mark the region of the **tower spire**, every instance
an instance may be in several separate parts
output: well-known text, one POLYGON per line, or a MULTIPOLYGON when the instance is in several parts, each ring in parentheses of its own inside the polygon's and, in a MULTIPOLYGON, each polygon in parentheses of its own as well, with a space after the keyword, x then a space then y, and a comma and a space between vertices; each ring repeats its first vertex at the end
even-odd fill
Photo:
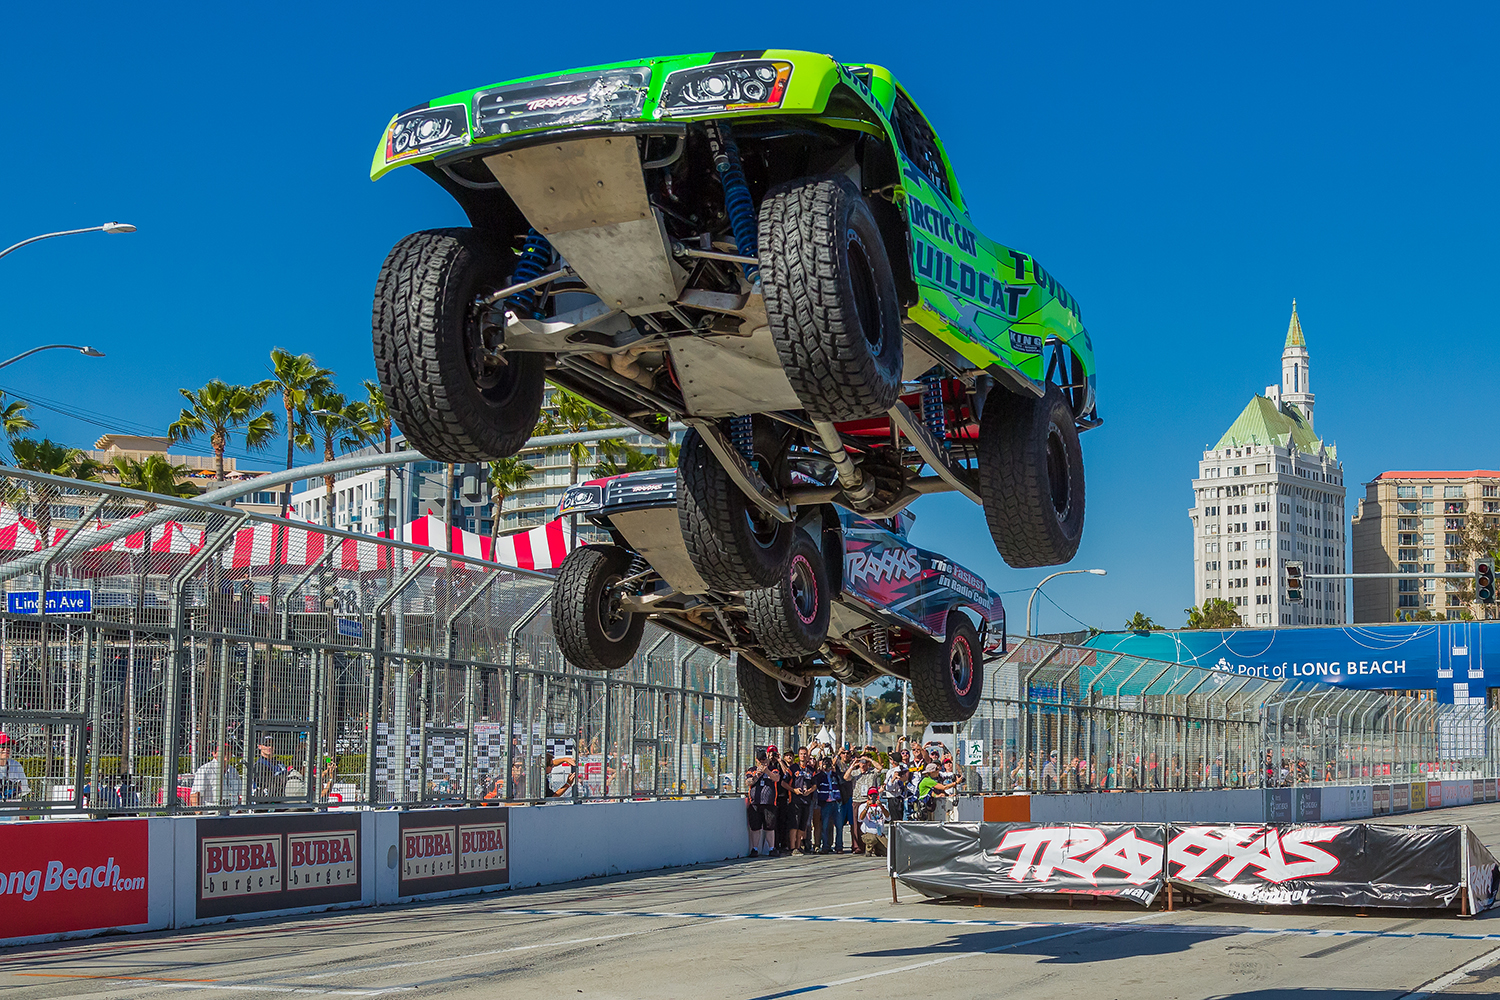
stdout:
POLYGON ((1297 408, 1311 427, 1313 419, 1314 396, 1310 388, 1310 358, 1294 299, 1282 359, 1282 401, 1297 408))

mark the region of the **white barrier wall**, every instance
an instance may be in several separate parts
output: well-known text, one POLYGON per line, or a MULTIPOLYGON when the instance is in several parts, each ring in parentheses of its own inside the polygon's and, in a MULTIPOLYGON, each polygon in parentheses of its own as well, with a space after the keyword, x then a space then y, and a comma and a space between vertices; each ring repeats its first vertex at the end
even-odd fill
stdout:
POLYGON ((549 884, 735 858, 747 854, 746 809, 738 798, 414 811, 340 811, 251 815, 0 823, 0 889, 7 917, 2 945, 88 936, 109 931, 146 931, 549 884))
POLYGON ((1258 822, 1264 822, 1264 794, 1259 790, 1240 790, 1236 789, 1175 792, 1110 792, 1031 796, 1031 822, 1064 823, 1258 822))

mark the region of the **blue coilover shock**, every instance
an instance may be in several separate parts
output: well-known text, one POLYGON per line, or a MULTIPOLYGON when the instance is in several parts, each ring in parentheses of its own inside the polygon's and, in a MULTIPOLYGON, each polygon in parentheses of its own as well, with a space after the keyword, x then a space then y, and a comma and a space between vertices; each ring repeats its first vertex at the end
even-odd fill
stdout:
POLYGON ((946 452, 950 446, 946 434, 946 415, 943 397, 943 376, 939 371, 935 371, 923 377, 925 388, 922 399, 923 420, 928 431, 946 452))
MULTIPOLYGON (((532 280, 548 272, 554 258, 554 251, 547 239, 533 228, 528 230, 527 238, 520 252, 520 258, 512 273, 511 284, 517 284, 532 280)), ((512 296, 506 301, 516 313, 541 318, 537 307, 541 297, 535 289, 528 289, 512 296)))
POLYGON ((754 462, 753 418, 749 415, 743 415, 730 418, 729 425, 731 442, 747 462, 754 462))
MULTIPOLYGON (((757 220, 753 202, 739 157, 737 146, 727 125, 712 122, 707 129, 713 160, 725 194, 725 206, 738 251, 741 256, 758 258, 757 220)), ((743 268, 747 280, 753 283, 759 280, 758 265, 744 264, 743 268)))

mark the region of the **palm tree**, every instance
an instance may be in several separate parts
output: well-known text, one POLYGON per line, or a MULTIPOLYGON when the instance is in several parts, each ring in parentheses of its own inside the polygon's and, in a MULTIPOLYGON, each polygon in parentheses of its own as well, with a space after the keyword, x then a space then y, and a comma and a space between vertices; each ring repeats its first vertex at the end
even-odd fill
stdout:
POLYGON ((1184 610, 1188 620, 1183 628, 1190 630, 1203 629, 1229 629, 1243 627, 1243 622, 1234 605, 1221 598, 1212 598, 1205 601, 1201 608, 1193 606, 1184 610))
MULTIPOLYGON (((35 425, 25 414, 30 407, 24 400, 14 400, 0 408, 0 428, 9 441, 14 441, 25 431, 35 429, 35 425)), ((4 398, 4 393, 0 391, 0 403, 4 398)))
POLYGON ((506 498, 529 485, 535 474, 535 467, 516 457, 509 457, 489 463, 488 482, 490 487, 492 507, 492 559, 495 545, 500 534, 503 505, 506 498))
MULTIPOLYGON (((196 497, 200 491, 191 483, 178 481, 190 476, 190 471, 186 464, 173 465, 162 454, 149 454, 141 461, 125 456, 115 458, 112 464, 119 477, 119 483, 122 487, 174 497, 196 497)), ((144 509, 148 511, 156 509, 156 505, 147 503, 144 509)))
MULTIPOLYGON (((255 389, 280 396, 284 407, 286 424, 286 469, 292 469, 294 461, 294 453, 297 448, 311 449, 312 437, 307 425, 308 414, 316 394, 333 391, 332 370, 318 366, 310 354, 294 355, 279 347, 270 351, 272 378, 256 384, 255 389)), ((290 491, 283 491, 282 516, 286 516, 289 505, 290 491)))
MULTIPOLYGON (((329 390, 316 393, 313 400, 315 405, 310 411, 311 424, 319 431, 323 442, 325 462, 332 462, 336 457, 334 441, 338 437, 341 448, 361 447, 373 440, 376 434, 376 426, 370 421, 365 403, 358 401, 349 401, 340 393, 329 390)), ((324 524, 333 527, 334 493, 337 478, 333 473, 325 475, 324 524)))
POLYGON ((1125 629, 1133 631, 1148 631, 1162 630, 1162 627, 1157 625, 1153 619, 1138 610, 1125 624, 1125 629))
POLYGON ((654 470, 663 466, 660 457, 630 445, 616 441, 614 442, 600 442, 601 459, 591 470, 592 475, 600 478, 635 472, 654 470), (610 447, 604 447, 607 443, 610 447))
MULTIPOLYGON (((578 396, 564 390, 556 389, 537 430, 543 435, 592 431, 618 426, 607 414, 578 396)), ((589 443, 575 442, 568 447, 570 485, 577 485, 580 463, 589 457, 589 443)), ((577 515, 571 515, 569 519, 570 542, 576 539, 577 515)))
POLYGON ((179 418, 167 428, 169 440, 174 443, 190 441, 199 434, 207 433, 214 456, 216 481, 222 483, 224 479, 224 454, 232 434, 242 427, 245 446, 252 450, 260 450, 268 446, 276 430, 276 414, 269 412, 259 412, 270 393, 263 382, 256 386, 231 385, 214 378, 197 391, 178 389, 190 406, 181 410, 179 418))
MULTIPOLYGON (((85 455, 82 450, 66 446, 47 439, 15 438, 11 443, 16 468, 61 477, 89 481, 98 481, 103 467, 99 462, 85 455)), ((20 509, 24 505, 38 525, 38 535, 50 544, 53 487, 49 484, 27 483, 14 490, 8 500, 20 509)))
MULTIPOLYGON (((383 453, 390 454, 392 450, 392 437, 393 425, 387 401, 382 388, 373 380, 364 380, 363 385, 367 394, 365 405, 368 420, 378 434, 383 437, 383 453)), ((388 464, 384 471, 384 490, 382 500, 382 516, 381 531, 389 534, 392 529, 390 518, 393 469, 388 464)))

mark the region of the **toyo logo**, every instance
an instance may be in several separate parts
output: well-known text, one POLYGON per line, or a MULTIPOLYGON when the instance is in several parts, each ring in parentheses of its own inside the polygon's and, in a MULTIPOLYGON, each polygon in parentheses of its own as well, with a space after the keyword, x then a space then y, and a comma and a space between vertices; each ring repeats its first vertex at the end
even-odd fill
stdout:
POLYGON ((845 572, 846 578, 852 581, 867 581, 877 583, 886 579, 909 579, 920 575, 923 570, 922 562, 913 550, 897 547, 882 549, 871 549, 847 553, 845 572))

